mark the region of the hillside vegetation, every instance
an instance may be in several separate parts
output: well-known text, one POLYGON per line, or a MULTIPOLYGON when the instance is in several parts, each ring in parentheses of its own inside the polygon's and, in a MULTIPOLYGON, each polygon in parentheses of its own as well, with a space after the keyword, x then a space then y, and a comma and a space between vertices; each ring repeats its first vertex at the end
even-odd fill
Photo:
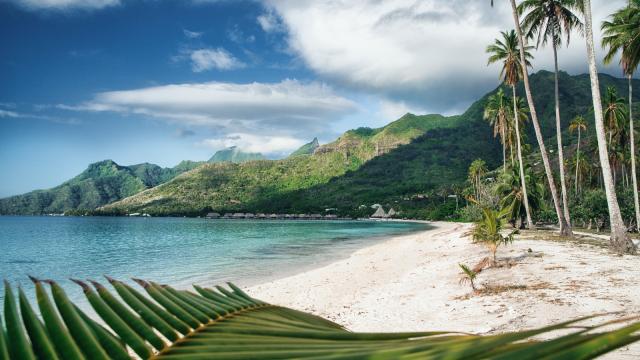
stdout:
MULTIPOLYGON (((144 212, 156 215, 196 215, 213 209, 257 211, 267 207, 259 204, 267 203, 272 199, 281 198, 292 192, 328 183, 331 179, 345 175, 348 171, 355 171, 368 161, 375 157, 383 157, 402 145, 406 145, 430 129, 456 128, 460 125, 461 116, 447 117, 439 115, 420 115, 408 114, 384 127, 376 129, 362 128, 348 131, 335 141, 318 147, 311 156, 295 156, 280 160, 249 161, 241 164, 226 163, 206 164, 165 184, 101 208, 100 212, 106 214, 122 214, 128 212, 144 212)), ((274 204, 268 208, 283 211, 290 211, 294 209, 288 202, 282 202, 282 206, 274 204)), ((318 211, 322 210, 320 203, 315 203, 307 208, 318 211)))
POLYGON ((103 205, 128 197, 146 189, 151 188, 170 180, 179 174, 197 167, 201 163, 184 161, 173 168, 163 168, 157 165, 146 163, 129 166, 120 166, 111 159, 91 164, 81 174, 62 184, 51 189, 34 191, 21 195, 0 199, 0 214, 25 214, 34 215, 38 214, 59 213, 75 210, 91 210, 103 205))

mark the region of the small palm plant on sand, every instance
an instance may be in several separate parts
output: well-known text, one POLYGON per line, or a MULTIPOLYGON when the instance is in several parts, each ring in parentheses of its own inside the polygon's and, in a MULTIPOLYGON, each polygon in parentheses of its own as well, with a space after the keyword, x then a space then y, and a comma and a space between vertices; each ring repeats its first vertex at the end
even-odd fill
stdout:
POLYGON ((518 231, 514 231, 505 236, 502 233, 504 225, 504 219, 505 213, 493 210, 489 208, 482 208, 482 218, 480 221, 476 222, 471 232, 471 235, 474 242, 485 244, 492 254, 492 261, 494 266, 497 264, 496 257, 497 249, 502 245, 507 245, 513 241, 513 237, 518 231))
POLYGON ((459 284, 462 285, 469 283, 471 287, 474 292, 478 290, 475 286, 475 280, 478 274, 479 273, 475 271, 468 267, 467 265, 463 264, 459 264, 460 269, 461 268, 462 272, 460 275, 459 284))

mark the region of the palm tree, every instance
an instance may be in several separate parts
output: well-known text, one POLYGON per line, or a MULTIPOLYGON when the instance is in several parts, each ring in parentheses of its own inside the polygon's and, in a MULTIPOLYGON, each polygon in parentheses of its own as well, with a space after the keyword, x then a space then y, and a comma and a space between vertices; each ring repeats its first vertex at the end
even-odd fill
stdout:
POLYGON ((509 142, 508 135, 511 131, 512 126, 510 123, 508 113, 509 112, 508 99, 501 87, 497 92, 489 97, 483 115, 484 119, 488 121, 493 127, 493 136, 496 137, 499 135, 503 146, 503 170, 506 171, 506 149, 509 142))
POLYGON ((604 58, 605 65, 610 63, 617 54, 621 52, 620 62, 623 72, 627 77, 628 81, 628 95, 629 129, 632 177, 634 204, 636 223, 640 229, 640 206, 639 202, 637 178, 635 155, 634 125, 632 111, 633 104, 632 97, 632 77, 640 62, 640 0, 629 0, 628 6, 617 11, 610 16, 611 21, 604 21, 601 27, 604 33, 602 41, 602 46, 609 49, 604 58))
POLYGON ((485 161, 481 159, 475 159, 469 167, 468 174, 469 181, 472 183, 475 191, 476 201, 479 201, 480 194, 479 191, 481 178, 488 170, 485 161))
MULTIPOLYGON (((515 29, 517 33, 520 57, 520 66, 523 68, 522 73, 522 79, 524 83, 525 92, 537 143, 539 147, 551 195, 560 227, 560 233, 565 236, 572 236, 571 228, 568 225, 563 213, 560 208, 558 195, 548 155, 539 123, 529 81, 528 72, 526 66, 526 57, 525 50, 527 46, 521 30, 519 17, 517 7, 515 0, 510 0, 515 29)), ((493 0, 490 3, 493 7, 493 0)))
POLYGON ((582 30, 583 24, 573 12, 579 3, 575 0, 525 0, 517 7, 520 14, 528 11, 521 22, 527 38, 537 37, 537 47, 550 43, 553 50, 555 74, 554 78, 556 131, 560 176, 563 210, 568 226, 571 226, 565 177, 564 160, 560 114, 559 93, 557 48, 562 45, 563 32, 566 36, 566 43, 569 44, 571 31, 575 29, 582 30))
POLYGON ((475 280, 478 274, 478 273, 467 266, 468 265, 462 264, 458 264, 462 272, 460 275, 459 284, 462 285, 469 283, 471 287, 474 292, 477 291, 475 284, 475 280))
POLYGON ((595 119, 595 129, 598 146, 598 151, 607 201, 611 227, 610 245, 617 253, 635 253, 636 249, 634 244, 627 235, 626 228, 622 218, 614 184, 610 166, 605 134, 604 121, 598 75, 595 57, 595 50, 593 38, 591 5, 590 0, 582 0, 584 4, 583 6, 585 25, 585 35, 590 78, 595 119))
POLYGON ((5 319, 0 319, 0 359, 130 359, 134 358, 147 359, 247 359, 328 358, 336 359, 373 358, 382 360, 441 357, 453 359, 483 358, 501 356, 506 359, 536 359, 540 357, 574 358, 591 359, 638 340, 634 333, 640 329, 640 323, 630 321, 612 330, 602 330, 609 322, 576 330, 577 323, 584 322, 584 318, 535 330, 483 336, 456 332, 354 333, 336 323, 318 316, 254 299, 232 284, 227 287, 204 288, 194 285, 195 291, 180 290, 137 279, 146 294, 121 281, 108 279, 119 296, 115 295, 100 283, 77 281, 97 316, 93 319, 68 298, 62 286, 56 282, 34 279, 40 317, 36 313, 22 289, 18 288, 18 305, 11 285, 5 281, 4 311, 5 319), (536 335, 548 335, 553 339, 545 341, 530 339, 536 335), (563 334, 558 335, 558 330, 569 330, 563 334), (48 283, 52 292, 46 290, 48 283))
POLYGON ((579 194, 581 191, 581 186, 584 182, 590 178, 594 169, 586 158, 583 152, 576 152, 576 155, 573 159, 571 166, 575 173, 576 179, 576 194, 579 194))
POLYGON ((627 114, 627 110, 624 98, 617 95, 617 91, 614 86, 609 86, 606 90, 604 101, 604 115, 606 131, 607 131, 609 139, 609 147, 614 148, 614 135, 618 143, 621 141, 623 136, 627 114))
MULTIPOLYGON (((502 176, 501 181, 497 186, 495 190, 497 194, 501 197, 500 204, 502 211, 513 226, 517 225, 518 220, 523 220, 526 209, 523 209, 524 205, 524 191, 521 185, 519 172, 514 169, 502 176)), ((527 163, 525 170, 525 177, 527 189, 529 190, 528 199, 532 213, 542 207, 542 195, 544 191, 543 184, 537 177, 533 175, 530 167, 527 163)), ((522 221, 520 226, 524 226, 524 221, 522 221)))
MULTIPOLYGON (((502 36, 502 40, 496 38, 495 43, 487 47, 486 52, 491 54, 488 60, 488 64, 502 62, 502 68, 500 74, 503 82, 511 87, 512 91, 514 127, 515 129, 520 178, 527 221, 527 226, 532 230, 534 226, 529 207, 526 185, 524 175, 524 168, 522 156, 521 144, 518 114, 518 108, 516 92, 516 86, 518 82, 522 77, 522 67, 520 63, 517 36, 514 29, 509 32, 501 32, 502 36)), ((532 47, 527 47, 525 51, 526 66, 530 66, 529 59, 533 57, 528 50, 532 47)))
POLYGON ((586 122, 583 116, 578 115, 570 122, 569 129, 571 133, 577 130, 578 136, 577 148, 576 153, 576 162, 575 189, 576 195, 578 192, 578 170, 580 166, 580 151, 581 135, 581 131, 586 131, 587 127, 586 122))
POLYGON ((516 231, 512 232, 506 236, 502 234, 504 218, 504 214, 486 207, 482 207, 482 219, 476 222, 471 232, 472 240, 477 243, 481 243, 487 247, 492 254, 492 263, 495 267, 497 263, 497 249, 502 245, 506 245, 512 242, 516 231))

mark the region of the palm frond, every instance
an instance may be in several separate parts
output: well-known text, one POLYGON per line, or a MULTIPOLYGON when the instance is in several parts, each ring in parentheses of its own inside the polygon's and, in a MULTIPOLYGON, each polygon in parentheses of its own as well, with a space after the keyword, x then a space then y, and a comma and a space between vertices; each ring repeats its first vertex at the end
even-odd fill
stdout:
POLYGON ((19 307, 9 283, 5 284, 4 318, 0 317, 0 360, 11 359, 178 359, 282 359, 287 358, 340 359, 417 359, 432 358, 467 359, 472 358, 537 359, 545 356, 588 359, 638 340, 639 322, 628 322, 611 331, 600 331, 608 323, 592 326, 574 327, 585 318, 538 329, 490 336, 478 336, 452 332, 433 331, 400 333, 354 333, 333 322, 314 315, 266 303, 251 297, 236 286, 205 288, 194 286, 195 291, 179 290, 147 281, 135 280, 143 288, 146 295, 123 282, 108 278, 119 297, 98 282, 74 281, 82 287, 86 297, 102 322, 94 321, 69 299, 60 285, 53 281, 34 280, 40 316, 33 309, 22 289, 18 289, 19 307), (569 334, 555 336, 547 341, 530 340, 534 336, 551 333, 557 330, 570 330, 569 334))

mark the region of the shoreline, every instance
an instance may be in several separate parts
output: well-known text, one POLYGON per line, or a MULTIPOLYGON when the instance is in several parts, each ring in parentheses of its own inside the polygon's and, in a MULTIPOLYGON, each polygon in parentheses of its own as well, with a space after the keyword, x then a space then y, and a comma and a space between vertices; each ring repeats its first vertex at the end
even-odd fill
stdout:
MULTIPOLYGON (((638 257, 613 255, 599 244, 586 240, 561 240, 548 231, 527 231, 517 237, 513 244, 499 249, 498 256, 510 266, 486 269, 477 276, 478 287, 491 290, 473 295, 468 285, 460 286, 458 262, 473 266, 489 253, 484 247, 473 243, 464 235, 472 224, 435 222, 432 229, 390 238, 386 241, 356 250, 347 257, 323 266, 247 288, 247 293, 261 300, 323 316, 354 331, 381 332, 448 330, 484 334, 529 329, 597 313, 620 312, 617 317, 640 314, 640 286, 637 273, 638 257)), ((640 358, 640 344, 636 343, 604 357, 614 359, 640 358)))
MULTIPOLYGON (((394 222, 419 223, 428 226, 428 228, 393 234, 380 234, 372 236, 362 237, 356 237, 346 241, 353 241, 355 244, 339 249, 343 251, 348 250, 343 253, 337 250, 329 250, 318 256, 310 257, 304 262, 282 266, 275 270, 271 274, 264 276, 251 276, 240 279, 225 279, 231 281, 236 285, 244 289, 251 288, 267 283, 273 282, 312 271, 316 269, 327 267, 336 262, 347 259, 355 253, 361 250, 384 243, 393 239, 414 235, 421 233, 427 232, 433 229, 432 222, 424 220, 412 220, 390 219, 386 220, 368 219, 360 219, 356 220, 338 220, 342 221, 377 222, 394 222)), ((195 282, 199 285, 211 286, 220 285, 221 281, 212 279, 201 282, 195 282)), ((176 284, 180 287, 190 288, 194 282, 193 276, 183 282, 176 284)), ((333 222, 337 220, 294 220, 297 221, 323 222, 321 221, 333 222)), ((259 220, 262 221, 275 221, 273 220, 259 220)))

